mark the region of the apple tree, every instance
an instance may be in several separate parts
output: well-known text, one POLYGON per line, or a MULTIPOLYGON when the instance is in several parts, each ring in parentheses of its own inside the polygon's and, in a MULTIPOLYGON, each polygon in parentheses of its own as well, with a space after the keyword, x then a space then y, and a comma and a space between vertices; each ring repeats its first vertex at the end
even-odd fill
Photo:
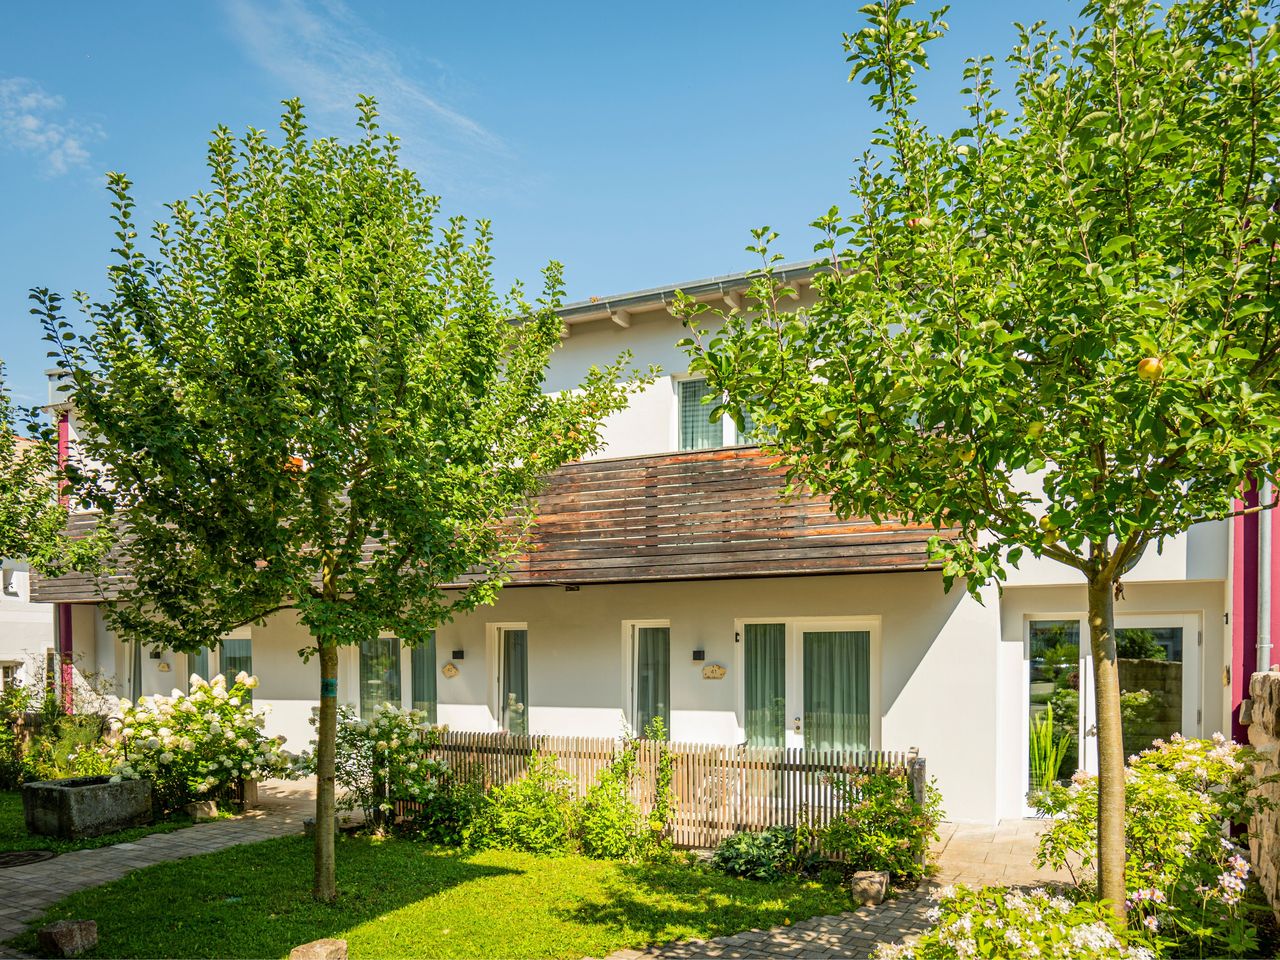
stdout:
POLYGON ((544 291, 536 302, 495 290, 489 223, 440 218, 438 201, 401 162, 396 139, 379 131, 375 104, 366 98, 359 103, 359 139, 309 138, 300 103, 286 102, 280 144, 253 128, 238 138, 220 127, 208 147, 211 184, 188 201, 174 202, 152 229, 150 254, 139 243, 129 180, 110 175, 117 241, 108 297, 99 303, 78 294, 85 330, 63 317, 58 295, 36 290, 36 309, 71 378, 70 397, 87 424, 87 462, 101 465, 80 492, 120 528, 130 582, 106 612, 115 630, 186 652, 214 644, 231 628, 291 608, 311 634, 304 657, 317 656, 320 668, 314 894, 323 901, 337 896, 333 839, 338 649, 391 631, 409 645, 424 642, 436 625, 493 600, 526 542, 535 497, 544 474, 598 446, 602 419, 625 404, 627 359, 587 371, 577 389, 549 396, 542 388, 549 359, 562 340, 560 265, 547 266, 544 291))
POLYGON ((1025 26, 1002 68, 988 55, 969 60, 964 72, 967 121, 951 133, 929 129, 917 116, 918 72, 927 68, 926 46, 945 32, 944 11, 913 19, 910 0, 878 0, 861 8, 866 26, 844 38, 851 79, 865 84, 882 120, 852 179, 851 205, 819 217, 814 303, 800 311, 772 272, 774 233, 760 229, 751 248, 765 260, 746 310, 723 312, 710 324, 707 305, 684 301, 694 366, 727 395, 720 412, 750 418, 797 482, 829 495, 837 512, 932 525, 945 585, 962 579, 974 592, 1028 555, 1050 558, 1078 572, 1086 584, 1098 722, 1100 895, 1124 912, 1124 763, 1113 607, 1127 574, 1149 548, 1199 522, 1231 516, 1244 485, 1273 479, 1280 434, 1280 261, 1280 38, 1274 2, 1088 0, 1075 27, 1025 26), (997 69, 1012 75, 1011 91, 997 90, 997 69))

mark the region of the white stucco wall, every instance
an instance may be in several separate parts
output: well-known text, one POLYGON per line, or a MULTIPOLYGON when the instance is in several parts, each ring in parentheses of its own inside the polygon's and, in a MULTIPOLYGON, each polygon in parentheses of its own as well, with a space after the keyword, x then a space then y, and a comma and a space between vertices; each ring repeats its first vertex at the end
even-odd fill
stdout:
MULTIPOLYGON (((674 740, 731 743, 743 740, 739 701, 741 675, 735 648, 735 620, 784 620, 794 618, 871 619, 879 636, 871 680, 881 716, 875 747, 898 750, 919 747, 943 791, 949 816, 962 820, 991 820, 996 816, 998 767, 995 756, 999 603, 993 594, 982 607, 961 591, 946 595, 934 574, 877 575, 596 586, 569 593, 559 587, 509 588, 494 606, 439 629, 437 636, 438 721, 459 729, 496 730, 490 638, 493 624, 527 624, 529 635, 529 724, 531 732, 567 735, 617 736, 624 724, 622 623, 631 620, 666 620, 671 626, 671 713, 674 740), (456 678, 445 678, 439 670, 456 649, 464 652, 456 678), (703 680, 701 670, 706 663, 721 663, 729 671, 723 680, 703 680), (692 661, 693 649, 705 650, 706 662, 692 661)), ((264 626, 252 628, 255 673, 262 679, 254 701, 272 709, 267 730, 287 735, 290 749, 302 749, 310 739, 309 715, 319 684, 315 662, 304 666, 295 653, 307 640, 291 614, 276 614, 264 626)), ((358 702, 358 653, 349 647, 340 658, 340 698, 351 704, 358 702)), ((161 677, 144 658, 144 692, 168 692, 173 672, 153 691, 145 688, 161 677)))
POLYGON ((29 571, 22 565, 5 560, 0 567, 13 594, 0 592, 0 663, 17 665, 16 678, 24 684, 29 684, 42 674, 45 651, 55 645, 54 609, 51 605, 31 603, 29 597, 29 571))

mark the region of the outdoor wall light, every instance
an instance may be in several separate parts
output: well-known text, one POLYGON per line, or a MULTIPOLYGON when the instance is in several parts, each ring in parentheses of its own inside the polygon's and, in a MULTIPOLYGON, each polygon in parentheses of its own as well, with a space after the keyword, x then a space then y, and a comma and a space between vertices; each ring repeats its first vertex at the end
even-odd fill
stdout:
POLYGON ((450 657, 454 660, 460 660, 464 659, 464 650, 459 649, 457 650, 453 650, 450 657))
POLYGON ((701 649, 695 649, 692 653, 692 657, 695 662, 705 661, 705 650, 701 649))

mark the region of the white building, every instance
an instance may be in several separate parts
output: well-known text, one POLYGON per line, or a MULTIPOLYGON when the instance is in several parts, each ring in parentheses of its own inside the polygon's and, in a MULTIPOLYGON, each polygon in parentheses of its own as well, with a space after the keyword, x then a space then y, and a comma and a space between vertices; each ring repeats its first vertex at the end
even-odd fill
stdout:
MULTIPOLYGON (((675 740, 921 751, 939 784, 950 819, 986 821, 1023 814, 1029 774, 1028 728, 1051 701, 1072 743, 1067 765, 1089 768, 1094 762, 1084 582, 1077 573, 1051 562, 1025 562, 1002 591, 987 589, 980 604, 958 587, 948 594, 925 560, 926 531, 835 520, 823 501, 779 502, 777 476, 728 423, 710 424, 700 382, 687 377, 681 325, 667 311, 674 287, 571 305, 562 311, 570 333, 553 361, 547 388, 558 391, 575 383, 589 363, 602 364, 629 348, 639 366, 658 364, 665 373, 608 424, 602 456, 558 472, 540 503, 539 547, 495 604, 438 630, 433 650, 409 651, 392 638, 341 651, 340 696, 359 710, 385 698, 434 708, 438 721, 454 728, 609 736, 663 715, 675 740)), ((1117 621, 1136 652, 1122 674, 1128 689, 1148 691, 1131 728, 1138 740, 1179 730, 1189 736, 1230 729, 1233 703, 1228 615, 1232 539, 1229 523, 1206 525, 1148 555, 1127 577, 1117 621)), ((269 730, 286 734, 293 750, 307 744, 319 683, 318 665, 298 659, 309 637, 289 612, 235 632, 205 662, 114 638, 104 627, 92 584, 74 578, 37 584, 37 599, 70 604, 74 655, 115 678, 121 696, 169 691, 191 672, 251 670, 262 679, 254 699, 272 710, 269 730)), ((680 286, 693 296, 737 302, 748 283, 740 274, 680 286)))
POLYGON ((28 686, 42 682, 48 670, 56 664, 55 609, 48 604, 32 602, 30 595, 30 572, 26 564, 4 559, 0 564, 0 690, 5 690, 16 682, 28 686))

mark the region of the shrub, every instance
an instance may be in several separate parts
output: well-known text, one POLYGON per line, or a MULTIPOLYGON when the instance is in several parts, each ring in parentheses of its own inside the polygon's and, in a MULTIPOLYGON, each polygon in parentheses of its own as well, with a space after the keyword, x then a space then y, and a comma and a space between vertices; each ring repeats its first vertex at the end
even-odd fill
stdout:
POLYGON ((797 829, 792 826, 775 826, 760 832, 745 831, 736 833, 722 840, 714 852, 712 863, 716 868, 731 875, 766 881, 775 880, 797 868, 800 859, 797 854, 797 829))
POLYGON ((582 852, 590 857, 601 859, 631 859, 645 849, 648 824, 631 795, 636 768, 637 751, 634 742, 626 741, 622 751, 602 772, 581 801, 577 815, 577 830, 582 852))
MULTIPOLYGON (((338 711, 335 768, 336 786, 339 792, 338 810, 361 810, 367 824, 380 831, 394 822, 396 809, 403 803, 423 804, 435 801, 449 772, 445 762, 425 757, 425 750, 438 743, 438 734, 423 711, 402 709, 393 704, 376 704, 370 718, 363 719, 349 706, 340 706, 338 711)), ((316 760, 314 749, 298 759, 297 766, 300 772, 314 773, 316 760)))
POLYGON ((930 841, 936 839, 942 814, 940 793, 931 783, 926 790, 926 802, 922 804, 914 797, 909 778, 904 775, 879 772, 830 777, 829 782, 843 808, 820 833, 821 847, 830 855, 842 855, 852 869, 886 871, 896 878, 916 879, 923 875, 930 841))
POLYGON ((198 798, 226 798, 234 781, 288 775, 292 766, 279 741, 261 733, 266 715, 254 711, 248 694, 258 680, 241 672, 229 689, 221 674, 208 682, 193 675, 190 695, 175 689, 170 696, 140 697, 136 705, 121 699, 119 716, 111 719, 111 727, 119 733, 99 748, 100 757, 112 765, 113 780, 146 778, 153 782, 155 801, 167 812, 198 798))
POLYGON ((509 849, 544 855, 557 856, 571 851, 574 844, 574 803, 571 783, 567 775, 557 768, 555 755, 540 756, 531 754, 527 774, 517 781, 494 788, 486 797, 477 816, 463 831, 464 844, 471 849, 509 849))
POLYGON ((881 960, 948 960, 976 957, 1038 957, 1089 958, 1141 960, 1153 956, 1151 949, 1104 905, 1090 900, 1074 900, 1039 889, 1024 893, 994 886, 973 890, 961 887, 944 895, 933 916, 937 924, 912 943, 880 946, 873 955, 881 960))
POLYGON ((439 762, 431 789, 421 797, 418 805, 410 809, 408 819, 420 838, 429 842, 454 846, 461 844, 467 827, 476 817, 485 801, 482 772, 478 767, 464 766, 450 766, 439 762))
POLYGON ((27 779, 24 752, 20 734, 19 725, 31 706, 32 696, 30 689, 21 684, 14 684, 0 694, 0 789, 14 789, 27 779))
MULTIPOLYGON (((1126 878, 1131 920, 1152 933, 1162 953, 1226 956, 1252 956, 1257 944, 1256 932, 1242 899, 1249 873, 1249 866, 1224 836, 1230 825, 1244 825, 1263 802, 1254 791, 1257 782, 1251 771, 1252 752, 1217 734, 1210 740, 1187 740, 1175 734, 1169 742, 1157 741, 1152 748, 1130 759, 1126 774, 1126 878)), ((1037 805, 1054 819, 1042 839, 1036 862, 1075 870, 1074 862, 1084 868, 1076 879, 1083 891, 1092 887, 1091 871, 1096 854, 1097 786, 1094 776, 1078 773, 1070 787, 1055 786, 1039 795, 1037 805)))

